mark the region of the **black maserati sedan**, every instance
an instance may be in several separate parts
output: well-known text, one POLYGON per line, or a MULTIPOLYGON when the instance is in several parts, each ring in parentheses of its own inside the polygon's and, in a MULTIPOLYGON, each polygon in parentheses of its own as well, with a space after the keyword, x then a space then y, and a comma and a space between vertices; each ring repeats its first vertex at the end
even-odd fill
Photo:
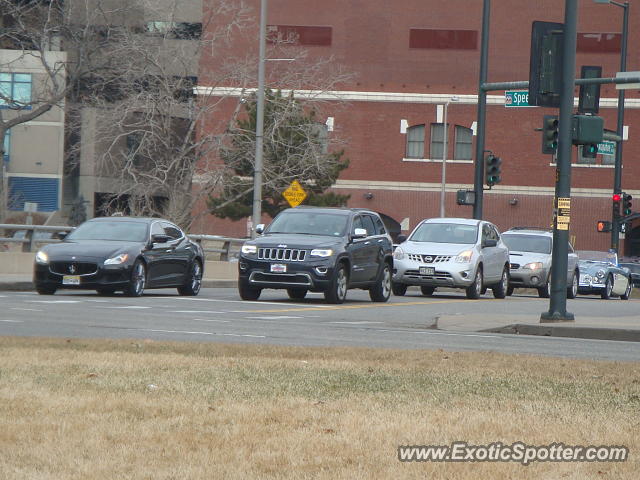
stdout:
POLYGON ((47 244, 38 251, 35 257, 33 282, 38 293, 42 295, 52 295, 59 289, 94 289, 100 294, 112 294, 117 291, 123 291, 125 295, 136 297, 142 295, 145 289, 175 287, 181 295, 197 295, 201 287, 204 263, 204 255, 201 246, 187 237, 179 227, 167 220, 155 218, 121 217, 99 217, 84 222, 57 243, 47 244))

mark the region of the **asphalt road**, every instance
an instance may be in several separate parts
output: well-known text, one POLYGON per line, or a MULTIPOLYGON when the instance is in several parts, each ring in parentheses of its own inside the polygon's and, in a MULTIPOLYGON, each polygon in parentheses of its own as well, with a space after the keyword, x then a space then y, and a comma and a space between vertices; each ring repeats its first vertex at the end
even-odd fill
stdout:
MULTIPOLYGON (((538 315, 548 309, 549 301, 532 296, 519 295, 496 301, 489 295, 477 301, 466 300, 462 294, 450 293, 423 298, 416 290, 403 297, 392 297, 389 303, 371 303, 367 291, 351 290, 344 305, 327 305, 320 294, 311 294, 303 301, 289 301, 285 291, 264 291, 260 302, 247 302, 240 300, 235 289, 204 288, 198 297, 181 297, 173 289, 150 291, 140 298, 131 298, 120 295, 99 296, 94 292, 61 291, 52 296, 40 296, 31 292, 0 292, 0 335, 74 338, 151 339, 159 341, 234 342, 305 346, 349 346, 409 349, 440 349, 462 351, 489 351, 625 361, 640 361, 640 343, 437 330, 432 327, 437 316, 444 315, 530 313, 538 315)), ((568 310, 575 314, 608 317, 636 315, 640 301, 602 301, 595 297, 582 297, 568 302, 568 310)))

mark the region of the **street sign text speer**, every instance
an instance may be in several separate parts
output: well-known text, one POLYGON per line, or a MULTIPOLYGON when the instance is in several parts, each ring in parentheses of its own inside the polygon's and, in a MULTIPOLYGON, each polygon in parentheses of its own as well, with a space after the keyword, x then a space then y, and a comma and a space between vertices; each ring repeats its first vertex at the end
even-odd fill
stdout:
POLYGON ((291 207, 295 207, 299 205, 304 201, 307 196, 307 194, 298 181, 294 180, 287 189, 283 192, 283 196, 287 201, 291 207))

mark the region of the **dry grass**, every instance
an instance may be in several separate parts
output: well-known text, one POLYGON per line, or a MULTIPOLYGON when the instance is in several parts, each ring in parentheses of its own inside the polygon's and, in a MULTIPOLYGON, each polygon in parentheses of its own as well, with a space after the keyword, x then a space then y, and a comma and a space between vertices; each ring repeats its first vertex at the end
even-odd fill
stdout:
POLYGON ((640 365, 478 353, 352 349, 316 349, 207 344, 0 338, 0 478, 39 480, 296 478, 357 479, 398 478, 460 479, 637 479, 640 468, 637 452, 640 446, 640 365), (475 444, 519 441, 540 446, 558 441, 567 444, 628 445, 632 457, 626 463, 538 463, 526 467, 513 463, 398 463, 398 444, 448 444, 456 439, 475 444))

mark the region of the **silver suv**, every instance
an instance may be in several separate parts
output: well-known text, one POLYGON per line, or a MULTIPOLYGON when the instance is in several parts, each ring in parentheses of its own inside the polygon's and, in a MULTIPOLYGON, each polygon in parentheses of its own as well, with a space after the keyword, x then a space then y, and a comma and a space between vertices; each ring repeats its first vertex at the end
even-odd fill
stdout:
POLYGON ((456 218, 434 218, 421 221, 408 237, 398 236, 401 243, 394 251, 394 270, 392 288, 394 295, 405 295, 408 286, 420 286, 424 295, 431 295, 437 287, 465 288, 467 298, 478 299, 490 286, 496 298, 504 298, 507 292, 509 277, 509 253, 496 227, 487 221, 456 218))
MULTIPOLYGON (((515 288, 535 288, 541 298, 550 298, 550 280, 552 261, 552 254, 553 234, 551 230, 529 227, 515 227, 504 232, 502 238, 509 248, 510 256, 510 282, 507 294, 511 295, 515 288)), ((578 292, 579 274, 578 257, 569 243, 568 247, 567 298, 575 298, 578 292)))

